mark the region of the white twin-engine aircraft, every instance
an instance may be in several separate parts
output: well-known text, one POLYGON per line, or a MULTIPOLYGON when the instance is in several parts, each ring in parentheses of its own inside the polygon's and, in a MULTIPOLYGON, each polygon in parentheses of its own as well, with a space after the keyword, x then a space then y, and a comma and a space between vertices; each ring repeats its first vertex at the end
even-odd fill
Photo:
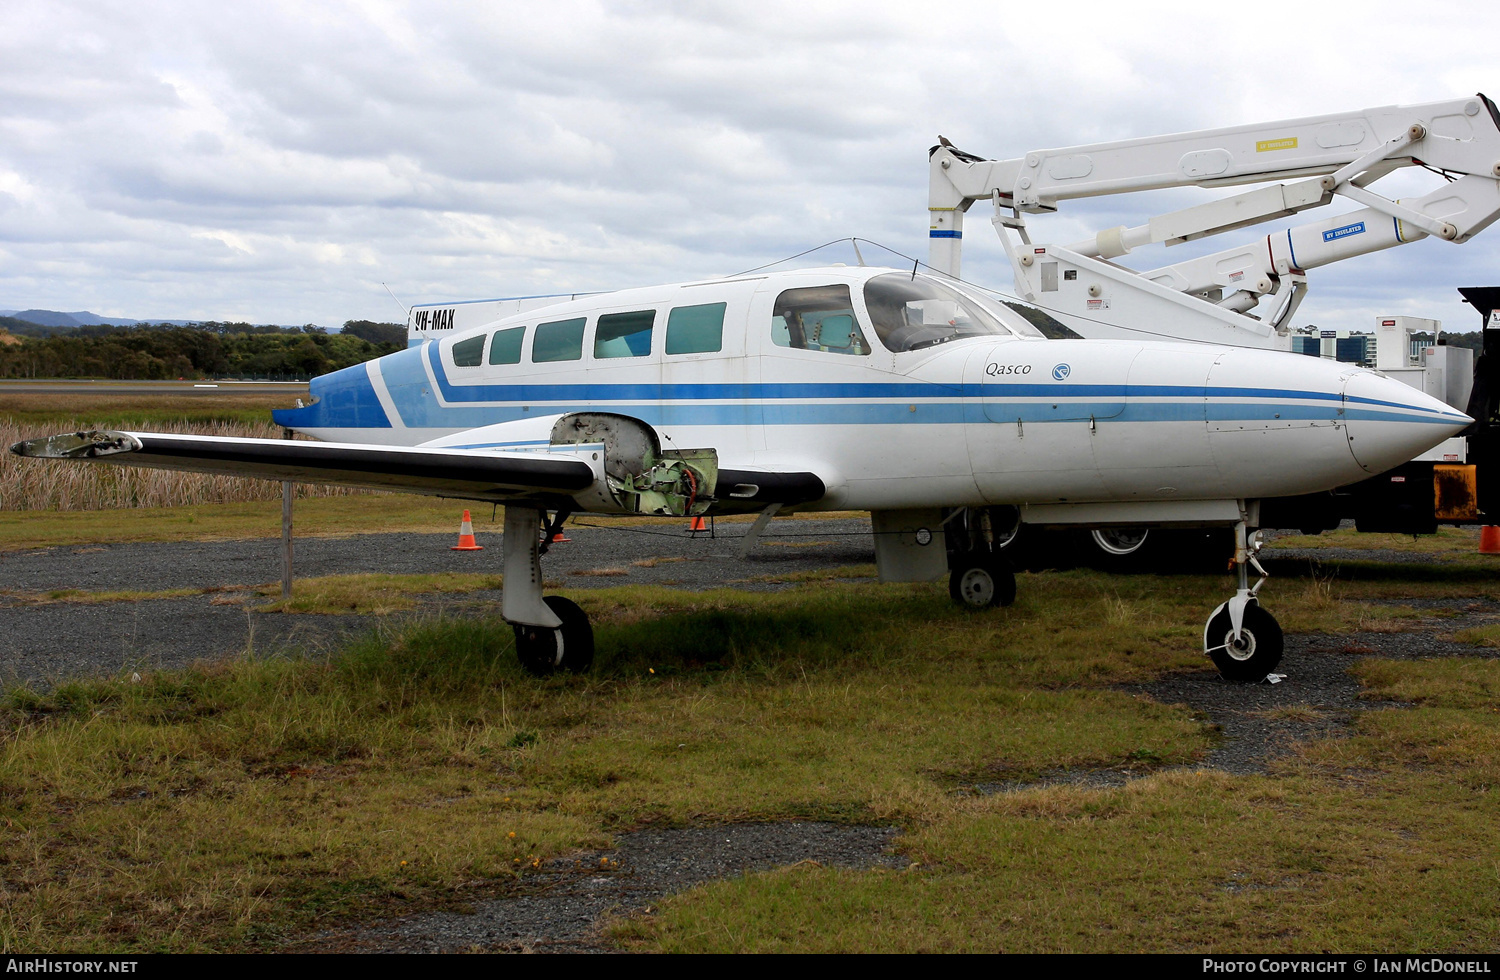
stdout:
POLYGON ((67 434, 16 445, 22 455, 379 488, 504 504, 504 618, 515 627, 519 657, 532 672, 587 668, 594 652, 591 626, 575 603, 542 593, 543 540, 571 513, 689 515, 759 512, 755 533, 779 510, 870 510, 882 581, 932 581, 948 574, 953 597, 972 606, 1006 605, 1014 598, 1015 577, 982 535, 952 535, 963 543, 950 550, 944 521, 1002 505, 1020 508, 1028 522, 1236 528, 1240 590, 1208 620, 1204 647, 1227 678, 1260 680, 1280 661, 1281 631, 1246 582, 1259 499, 1316 492, 1359 481, 1410 459, 1471 423, 1468 417, 1413 388, 1369 370, 1294 354, 1206 344, 1046 339, 1021 316, 954 280, 890 269, 829 267, 636 289, 567 301, 467 330, 313 380, 311 405, 274 413, 277 423, 322 441, 310 442, 105 431, 67 434))

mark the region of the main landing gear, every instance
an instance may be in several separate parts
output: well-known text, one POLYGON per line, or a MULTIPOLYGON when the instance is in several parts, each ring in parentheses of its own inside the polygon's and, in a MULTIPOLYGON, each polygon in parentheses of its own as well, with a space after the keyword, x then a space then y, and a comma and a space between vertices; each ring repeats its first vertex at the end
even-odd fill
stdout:
POLYGON ((1224 678, 1231 681, 1254 682, 1264 679, 1280 662, 1283 652, 1283 634, 1275 618, 1260 606, 1256 594, 1267 576, 1256 557, 1260 544, 1257 536, 1253 547, 1248 544, 1246 523, 1240 521, 1235 528, 1235 558, 1239 579, 1239 587, 1235 596, 1215 609, 1204 629, 1204 649, 1224 678), (1248 583, 1248 571, 1252 565, 1261 577, 1252 588, 1248 583))
MULTIPOLYGON (((502 615, 514 628, 518 657, 524 669, 537 676, 545 676, 561 670, 580 672, 587 670, 595 657, 593 633, 587 615, 575 603, 561 596, 542 596, 543 579, 540 565, 542 513, 539 509, 507 505, 505 509, 504 558, 504 580, 502 594, 502 615)), ((565 515, 561 515, 548 525, 548 538, 559 529, 565 515)))
POLYGON ((948 560, 950 570, 949 585, 950 596, 958 605, 977 610, 1011 605, 1015 600, 1017 587, 1014 572, 1009 562, 997 545, 997 540, 1003 533, 1014 534, 1014 529, 997 533, 990 523, 988 512, 968 508, 949 521, 946 537, 950 545, 948 560))
POLYGON ((964 607, 979 609, 1011 605, 1016 597, 1017 584, 1014 574, 1003 556, 990 552, 975 551, 961 554, 952 563, 949 581, 950 597, 964 607))
POLYGON ((577 604, 561 596, 546 596, 543 601, 561 622, 557 628, 520 624, 513 624, 518 658, 524 669, 536 676, 544 676, 562 670, 585 672, 592 663, 594 655, 593 633, 587 616, 577 604))

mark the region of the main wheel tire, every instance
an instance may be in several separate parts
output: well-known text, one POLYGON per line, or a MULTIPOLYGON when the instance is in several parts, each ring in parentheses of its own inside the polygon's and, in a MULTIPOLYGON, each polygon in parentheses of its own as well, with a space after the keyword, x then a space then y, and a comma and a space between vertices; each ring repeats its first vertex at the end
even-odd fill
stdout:
POLYGON ((594 642, 592 629, 587 616, 577 604, 561 596, 546 596, 543 600, 562 622, 557 628, 523 625, 514 625, 517 654, 523 669, 536 676, 547 676, 559 670, 581 673, 590 667, 594 658, 594 642))
POLYGON ((1104 572, 1125 572, 1142 570, 1158 550, 1157 545, 1160 534, 1159 530, 1143 527, 1094 528, 1080 536, 1079 548, 1084 564, 1104 572))
POLYGON ((1257 604, 1252 603, 1245 608, 1239 642, 1234 641, 1231 617, 1227 606, 1220 610, 1210 619, 1205 630, 1205 649, 1225 680, 1239 682, 1259 682, 1280 664, 1284 647, 1283 633, 1275 618, 1257 604))
POLYGON ((1014 574, 1003 557, 988 552, 976 552, 958 558, 950 575, 950 595, 959 605, 978 610, 1013 604, 1016 593, 1016 583, 1014 574))

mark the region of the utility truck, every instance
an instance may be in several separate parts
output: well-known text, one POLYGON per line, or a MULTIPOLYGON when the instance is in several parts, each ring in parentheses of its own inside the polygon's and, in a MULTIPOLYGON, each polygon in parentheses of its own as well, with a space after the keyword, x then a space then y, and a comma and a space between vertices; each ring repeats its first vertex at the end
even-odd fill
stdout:
MULTIPOLYGON (((975 204, 985 201, 1021 297, 1083 338, 1159 339, 1291 351, 1290 320, 1308 292, 1310 271, 1337 261, 1429 238, 1464 244, 1500 217, 1500 110, 1481 93, 1469 98, 1027 152, 1011 159, 989 159, 958 149, 941 136, 929 155, 929 266, 958 279, 966 220, 975 204), (1082 198, 1191 186, 1214 189, 1250 184, 1266 185, 1191 207, 1151 216, 1138 225, 1111 227, 1063 246, 1034 240, 1029 223, 1082 198), (1228 249, 1143 271, 1122 264, 1131 251, 1152 244, 1172 246, 1312 211, 1340 198, 1362 206, 1356 210, 1264 234, 1228 249), (1375 181, 1405 167, 1433 172, 1435 187, 1424 195, 1395 200, 1374 190, 1375 181)), ((1378 321, 1377 369, 1474 416, 1472 429, 1406 464, 1330 493, 1261 500, 1252 524, 1320 531, 1353 517, 1362 530, 1432 532, 1438 524, 1500 519, 1500 474, 1485 479, 1500 452, 1500 438, 1492 430, 1500 396, 1500 350, 1470 362, 1467 350, 1438 343, 1411 361, 1406 338, 1424 324, 1391 315, 1378 321)), ((1100 522, 1079 511, 1065 516, 1023 505, 963 513, 954 524, 997 548, 1023 550, 1028 540, 1054 559, 1060 542, 1083 546, 1104 567, 1125 567, 1148 560, 1154 547, 1180 553, 1185 544, 1212 553, 1227 539, 1176 521, 1153 525, 1100 522)), ((1484 317, 1486 349, 1500 334, 1493 312, 1500 301, 1498 289, 1462 290, 1484 317)), ((1209 431, 1232 430, 1241 423, 1204 402, 1209 431)), ((1289 429, 1308 423, 1293 411, 1283 421, 1289 429)))

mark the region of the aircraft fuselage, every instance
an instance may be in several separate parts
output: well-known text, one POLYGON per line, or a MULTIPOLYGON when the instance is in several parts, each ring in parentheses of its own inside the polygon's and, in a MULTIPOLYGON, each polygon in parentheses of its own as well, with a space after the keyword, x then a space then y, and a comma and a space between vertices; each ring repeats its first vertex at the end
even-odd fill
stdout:
POLYGON ((1438 401, 1370 370, 1287 353, 1180 343, 1044 339, 1016 313, 968 294, 1001 327, 943 339, 944 301, 920 298, 926 278, 889 270, 831 268, 623 291, 550 306, 437 340, 314 380, 315 405, 277 413, 277 422, 324 440, 370 444, 515 449, 537 442, 534 421, 577 411, 603 411, 637 418, 656 429, 667 448, 714 448, 723 467, 816 473, 828 489, 818 508, 884 510, 935 506, 1246 499, 1313 492, 1360 480, 1403 462, 1467 424, 1469 419, 1438 401))

